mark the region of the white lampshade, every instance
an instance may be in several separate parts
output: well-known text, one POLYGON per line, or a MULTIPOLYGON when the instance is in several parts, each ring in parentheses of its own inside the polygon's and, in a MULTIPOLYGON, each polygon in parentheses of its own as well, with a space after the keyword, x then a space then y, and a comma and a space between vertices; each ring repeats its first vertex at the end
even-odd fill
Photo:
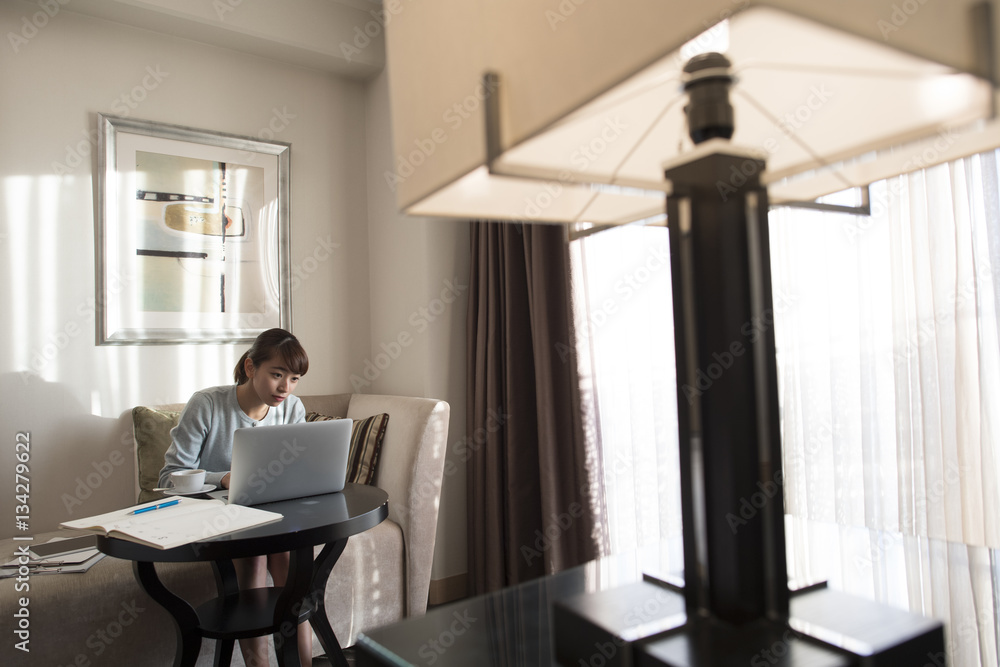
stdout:
POLYGON ((664 165, 695 151, 685 123, 682 67, 696 52, 724 52, 733 65, 734 149, 766 159, 767 171, 762 177, 774 202, 806 200, 1000 145, 1000 132, 991 120, 994 92, 988 77, 996 62, 991 43, 992 15, 973 0, 925 1, 846 0, 835 3, 787 0, 768 3, 710 0, 696 4, 666 0, 563 0, 559 2, 442 0, 406 6, 387 27, 387 48, 397 169, 385 175, 402 208, 411 214, 573 223, 620 224, 663 213, 664 165), (492 88, 481 79, 486 72, 496 73, 500 84, 495 126, 487 127, 485 101, 492 88), (496 151, 488 150, 487 131, 496 137, 496 151))

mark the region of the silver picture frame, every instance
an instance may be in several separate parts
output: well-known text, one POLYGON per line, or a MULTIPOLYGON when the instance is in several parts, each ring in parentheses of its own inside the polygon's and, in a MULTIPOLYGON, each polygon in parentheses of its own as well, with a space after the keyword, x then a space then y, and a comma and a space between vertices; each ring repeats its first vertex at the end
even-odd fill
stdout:
POLYGON ((290 144, 137 119, 99 114, 96 198, 96 279, 97 341, 99 345, 238 343, 252 341, 260 332, 276 326, 291 330, 289 215, 290 144))

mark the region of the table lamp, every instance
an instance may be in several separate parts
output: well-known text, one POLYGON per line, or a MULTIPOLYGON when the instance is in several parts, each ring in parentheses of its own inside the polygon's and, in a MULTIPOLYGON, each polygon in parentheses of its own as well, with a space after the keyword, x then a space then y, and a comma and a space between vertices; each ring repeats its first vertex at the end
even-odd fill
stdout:
MULTIPOLYGON (((868 183, 1000 146, 1000 127, 995 120, 993 3, 970 0, 846 0, 842 2, 709 0, 697 4, 668 0, 563 0, 559 2, 445 0, 405 6, 387 26, 387 55, 396 157, 395 170, 384 175, 404 211, 414 215, 555 223, 589 228, 666 219, 670 232, 678 390, 685 570, 683 587, 652 578, 644 585, 674 589, 684 610, 630 628, 598 611, 593 599, 570 600, 554 609, 556 659, 565 664, 590 664, 592 647, 607 639, 620 648, 605 664, 666 665, 750 664, 771 647, 781 647, 780 664, 841 665, 921 664, 944 650, 942 624, 818 587, 792 591, 786 576, 774 331, 765 331, 742 350, 710 389, 690 397, 679 390, 719 353, 746 339, 740 328, 772 308, 766 215, 772 203, 866 212, 868 183), (856 206, 843 207, 816 200, 851 187, 859 190, 856 206), (755 510, 749 518, 740 512, 746 500, 755 510)), ((621 595, 651 595, 639 587, 621 595)))
POLYGON ((396 155, 394 169, 382 175, 404 211, 416 215, 567 223, 620 224, 662 213, 662 193, 671 189, 662 172, 662 163, 692 150, 683 119, 683 65, 699 51, 723 51, 733 64, 733 107, 738 123, 731 142, 768 160, 763 179, 773 203, 809 201, 830 193, 978 152, 1000 143, 1000 130, 993 119, 994 92, 991 85, 996 68, 991 3, 972 0, 847 0, 832 4, 803 0, 707 0, 696 7, 680 0, 567 0, 557 3, 439 0, 431 7, 403 6, 387 27, 387 59, 396 155))

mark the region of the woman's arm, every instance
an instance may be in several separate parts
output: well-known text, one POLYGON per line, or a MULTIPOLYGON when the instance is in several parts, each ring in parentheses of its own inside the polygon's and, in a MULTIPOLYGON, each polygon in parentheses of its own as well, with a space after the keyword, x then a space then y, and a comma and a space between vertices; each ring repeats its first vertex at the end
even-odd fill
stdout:
MULTIPOLYGON (((185 406, 180 416, 178 424, 171 432, 172 443, 165 453, 164 465, 159 474, 159 486, 164 487, 169 486, 169 477, 171 473, 180 470, 202 468, 202 457, 205 444, 211 433, 213 405, 204 396, 196 394, 185 406)), ((225 472, 215 472, 209 471, 206 475, 206 483, 218 485, 225 472)))

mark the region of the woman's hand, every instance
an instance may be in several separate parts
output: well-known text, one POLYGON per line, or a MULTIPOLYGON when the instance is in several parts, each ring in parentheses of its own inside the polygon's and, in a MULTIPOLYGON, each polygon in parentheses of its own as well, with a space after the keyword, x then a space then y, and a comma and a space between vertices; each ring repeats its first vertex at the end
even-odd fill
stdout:
POLYGON ((230 473, 227 472, 223 478, 221 479, 220 484, 224 489, 229 489, 230 477, 230 473))

